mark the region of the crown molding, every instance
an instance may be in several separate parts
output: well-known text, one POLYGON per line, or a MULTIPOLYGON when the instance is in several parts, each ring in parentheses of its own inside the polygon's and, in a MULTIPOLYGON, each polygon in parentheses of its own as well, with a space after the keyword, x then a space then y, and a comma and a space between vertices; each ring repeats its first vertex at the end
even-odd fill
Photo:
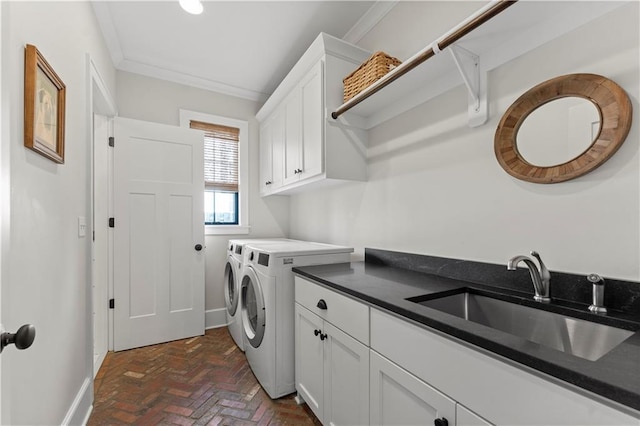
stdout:
MULTIPOLYGON (((92 6, 109 52, 114 66, 118 70, 125 71, 194 87, 240 98, 264 103, 270 95, 248 89, 244 89, 219 82, 145 63, 134 58, 125 58, 109 7, 109 2, 92 2, 92 6)), ((377 1, 346 34, 343 40, 355 44, 365 36, 399 1, 377 1)))
POLYGON ((267 94, 247 89, 244 89, 218 82, 180 72, 141 62, 134 59, 126 58, 125 59, 109 7, 108 2, 92 2, 93 9, 102 32, 114 66, 118 70, 125 71, 172 82, 186 85, 244 99, 260 102, 264 102, 268 98, 267 94))
POLYGON ((356 45, 376 25, 400 2, 397 0, 392 1, 376 1, 371 7, 345 35, 343 40, 356 45))
POLYGON ((214 92, 239 98, 260 102, 266 101, 269 95, 264 93, 225 84, 220 82, 199 77, 176 71, 169 70, 164 68, 131 60, 125 59, 116 67, 119 70, 177 83, 214 92))

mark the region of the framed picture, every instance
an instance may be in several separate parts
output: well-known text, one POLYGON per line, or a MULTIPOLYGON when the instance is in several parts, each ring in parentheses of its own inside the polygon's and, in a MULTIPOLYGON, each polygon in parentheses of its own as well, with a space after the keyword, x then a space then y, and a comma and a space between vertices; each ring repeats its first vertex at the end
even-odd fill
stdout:
POLYGON ((66 86, 34 45, 26 45, 25 54, 25 78, 24 121, 25 125, 24 132, 24 146, 33 150, 57 163, 64 163, 65 109, 65 96, 66 86))

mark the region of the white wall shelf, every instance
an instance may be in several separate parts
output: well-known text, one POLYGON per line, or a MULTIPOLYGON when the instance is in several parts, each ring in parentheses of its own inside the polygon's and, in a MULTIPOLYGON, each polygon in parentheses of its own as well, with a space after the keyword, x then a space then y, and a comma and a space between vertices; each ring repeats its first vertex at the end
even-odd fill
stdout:
MULTIPOLYGON (((504 10, 442 51, 416 67, 346 111, 335 120, 341 124, 366 129, 370 129, 464 83, 469 87, 469 124, 473 127, 483 124, 488 117, 486 91, 486 76, 489 71, 526 53, 629 2, 621 1, 576 2, 572 1, 528 1, 522 0, 504 10), (477 62, 476 71, 469 68, 469 60, 477 62)), ((389 73, 399 72, 400 66, 389 73)), ((475 14, 461 22, 469 21, 475 14)), ((425 48, 430 49, 435 42, 425 48)), ((347 103, 336 110, 343 108, 347 103)), ((442 40, 444 36, 435 41, 442 40)))

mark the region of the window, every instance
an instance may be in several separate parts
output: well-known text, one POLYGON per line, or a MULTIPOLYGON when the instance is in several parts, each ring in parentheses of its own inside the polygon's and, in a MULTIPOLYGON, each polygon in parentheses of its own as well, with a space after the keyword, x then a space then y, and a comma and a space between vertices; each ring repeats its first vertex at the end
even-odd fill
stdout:
POLYGON ((236 225, 238 224, 238 195, 237 191, 222 191, 210 189, 205 189, 204 199, 205 203, 204 214, 205 212, 205 225, 225 225, 229 224, 236 225))
POLYGON ((246 187, 248 159, 248 122, 189 111, 181 110, 180 115, 181 126, 204 131, 204 203, 204 216, 206 235, 227 234, 241 234, 248 233, 248 196, 246 187))
POLYGON ((238 225, 238 150, 239 132, 237 128, 202 122, 190 119, 190 128, 204 131, 204 162, 205 204, 204 208, 206 225, 238 225))

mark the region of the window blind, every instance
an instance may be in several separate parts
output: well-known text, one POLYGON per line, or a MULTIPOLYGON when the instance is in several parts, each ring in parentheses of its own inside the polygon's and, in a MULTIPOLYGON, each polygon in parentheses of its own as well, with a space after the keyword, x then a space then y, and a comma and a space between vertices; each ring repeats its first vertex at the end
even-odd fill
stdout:
POLYGON ((205 164, 204 169, 205 187, 216 190, 238 191, 238 151, 239 129, 237 128, 201 122, 192 120, 189 126, 194 129, 205 131, 204 146, 204 158, 205 164))

